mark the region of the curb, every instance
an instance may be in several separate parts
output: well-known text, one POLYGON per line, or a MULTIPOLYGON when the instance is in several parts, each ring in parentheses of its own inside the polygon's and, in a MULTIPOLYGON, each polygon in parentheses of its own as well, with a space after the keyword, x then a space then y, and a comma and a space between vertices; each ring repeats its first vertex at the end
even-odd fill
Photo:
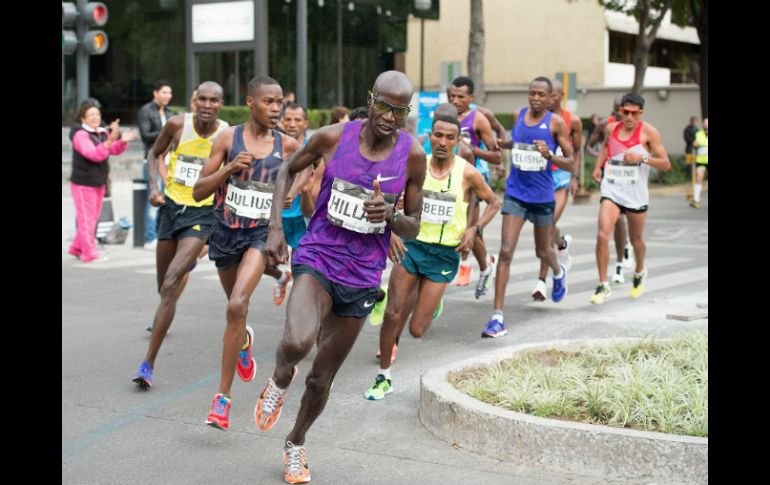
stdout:
POLYGON ((575 351, 587 343, 594 344, 623 341, 636 341, 640 339, 598 339, 589 341, 560 340, 507 347, 476 357, 430 370, 421 377, 419 417, 424 427, 440 438, 463 448, 518 465, 547 468, 559 472, 568 472, 614 480, 659 480, 663 483, 703 484, 708 482, 708 438, 693 437, 541 418, 492 406, 477 400, 455 389, 446 379, 449 373, 496 363, 515 354, 528 350, 556 348, 562 350, 575 351))

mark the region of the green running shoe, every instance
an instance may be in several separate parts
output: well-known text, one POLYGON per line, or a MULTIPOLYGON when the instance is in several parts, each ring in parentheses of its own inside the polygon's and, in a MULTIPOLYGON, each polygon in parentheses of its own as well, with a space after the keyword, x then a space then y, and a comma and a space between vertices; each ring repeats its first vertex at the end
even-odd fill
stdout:
POLYGON ((386 379, 383 374, 378 374, 373 384, 365 393, 365 398, 369 400, 379 400, 384 398, 386 394, 390 394, 393 390, 390 379, 386 379))
POLYGON ((442 314, 444 305, 443 302, 443 298, 442 298, 439 303, 432 317, 432 320, 436 320, 442 314))
POLYGON ((381 288, 385 295, 383 299, 375 303, 372 312, 371 312, 369 321, 372 326, 377 326, 383 323, 384 319, 384 315, 388 300, 387 295, 387 288, 381 288))

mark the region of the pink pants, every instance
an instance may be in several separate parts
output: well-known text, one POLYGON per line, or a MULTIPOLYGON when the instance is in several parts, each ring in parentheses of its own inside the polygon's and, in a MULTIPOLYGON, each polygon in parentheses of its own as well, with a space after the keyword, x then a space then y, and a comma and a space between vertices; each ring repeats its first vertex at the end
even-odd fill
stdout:
POLYGON ((101 212, 105 190, 105 186, 95 187, 79 185, 70 182, 71 191, 76 210, 77 228, 74 239, 69 249, 69 254, 80 257, 81 261, 86 262, 93 261, 99 257, 95 233, 96 228, 101 212))

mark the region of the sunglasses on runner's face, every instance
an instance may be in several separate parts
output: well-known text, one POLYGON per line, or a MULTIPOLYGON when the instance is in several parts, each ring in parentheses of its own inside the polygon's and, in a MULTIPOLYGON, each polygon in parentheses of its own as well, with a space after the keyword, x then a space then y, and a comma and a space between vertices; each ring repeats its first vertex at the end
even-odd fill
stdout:
POLYGON ((626 116, 629 115, 635 116, 642 112, 641 111, 640 109, 626 109, 624 108, 620 110, 621 114, 626 116))
POLYGON ((376 111, 381 114, 384 114, 391 110, 395 118, 399 119, 403 119, 407 117, 410 111, 410 107, 406 106, 399 106, 393 105, 381 99, 372 93, 370 92, 369 94, 372 100, 373 105, 376 111))

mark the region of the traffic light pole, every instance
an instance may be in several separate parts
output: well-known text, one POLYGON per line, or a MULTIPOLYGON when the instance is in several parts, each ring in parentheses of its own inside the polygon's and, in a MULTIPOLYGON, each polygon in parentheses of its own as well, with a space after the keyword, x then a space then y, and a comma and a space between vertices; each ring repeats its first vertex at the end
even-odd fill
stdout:
MULTIPOLYGON (((90 82, 89 57, 90 57, 82 43, 78 43, 76 54, 76 75, 77 97, 77 106, 89 96, 89 80, 90 82)), ((76 28, 78 39, 83 39, 88 28, 86 19, 80 14, 77 19, 76 28)), ((88 0, 77 0, 77 7, 79 12, 85 11, 88 0)))

